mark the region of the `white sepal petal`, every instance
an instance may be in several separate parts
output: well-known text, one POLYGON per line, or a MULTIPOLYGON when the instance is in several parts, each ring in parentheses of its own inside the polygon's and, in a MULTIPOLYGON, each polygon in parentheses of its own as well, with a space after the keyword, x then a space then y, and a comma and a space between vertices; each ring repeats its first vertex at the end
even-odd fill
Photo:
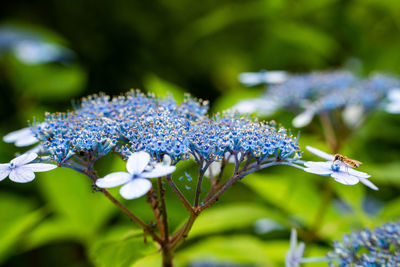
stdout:
POLYGON ((354 185, 358 183, 359 182, 359 178, 356 177, 345 172, 333 172, 331 175, 335 180, 336 181, 343 184, 348 185, 354 185))
POLYGON ((398 88, 393 88, 395 89, 391 89, 387 94, 387 98, 391 101, 396 102, 400 102, 400 89, 398 88))
POLYGON ((40 163, 33 163, 29 164, 23 166, 28 167, 33 171, 36 172, 43 172, 52 170, 58 167, 58 166, 54 164, 40 163))
POLYGON ((134 174, 139 174, 143 172, 145 168, 148 164, 150 160, 150 155, 147 153, 143 151, 139 151, 141 152, 136 152, 131 155, 128 159, 127 164, 126 166, 129 173, 134 174))
POLYGON ((114 187, 119 186, 128 182, 132 179, 132 175, 126 172, 116 172, 107 175, 103 178, 97 179, 96 181, 96 185, 101 188, 110 188, 114 187))
POLYGON ((346 106, 342 114, 342 117, 347 126, 353 128, 361 124, 365 112, 363 106, 359 105, 346 106))
POLYGON ((141 173, 140 176, 144 178, 155 178, 165 176, 175 171, 176 167, 174 166, 166 166, 161 163, 159 163, 155 165, 154 169, 150 170, 151 171, 141 173))
POLYGON ((136 178, 131 181, 120 188, 120 193, 122 197, 129 200, 132 199, 138 198, 144 195, 151 189, 152 185, 150 181, 146 179, 138 178, 136 178))
POLYGON ((15 141, 15 146, 20 147, 22 147, 29 146, 38 142, 39 141, 35 136, 31 135, 32 136, 27 136, 23 138, 21 138, 15 141))
POLYGON ((210 178, 219 175, 221 168, 222 164, 220 163, 222 162, 216 161, 212 163, 211 163, 204 174, 205 176, 210 178))
POLYGON ((10 165, 11 164, 0 164, 0 181, 5 179, 10 173, 11 172, 10 165))
POLYGON ((367 179, 363 178, 360 178, 360 182, 367 186, 368 187, 374 190, 379 190, 377 186, 375 186, 372 182, 367 179))
POLYGON ((334 160, 334 156, 325 152, 322 151, 316 148, 310 146, 306 146, 306 149, 312 153, 318 156, 327 160, 332 161, 334 160))
POLYGON ((312 120, 315 114, 314 110, 312 109, 308 109, 301 113, 294 118, 292 122, 293 126, 297 128, 301 128, 306 126, 311 123, 312 120))
POLYGON ((9 175, 10 180, 11 180, 18 183, 26 183, 32 181, 35 177, 35 175, 33 171, 28 167, 24 166, 21 166, 14 169, 12 169, 9 175))
POLYGON ((24 165, 32 161, 37 158, 38 155, 35 153, 26 153, 22 155, 17 157, 10 161, 10 163, 14 163, 17 167, 18 166, 24 165))
POLYGON ((30 128, 22 128, 22 129, 14 131, 9 133, 3 137, 3 141, 7 143, 12 143, 22 138, 25 138, 26 136, 33 135, 30 128))
POLYGON ((385 111, 392 114, 399 114, 400 112, 400 100, 399 102, 395 102, 387 104, 385 108, 385 111))

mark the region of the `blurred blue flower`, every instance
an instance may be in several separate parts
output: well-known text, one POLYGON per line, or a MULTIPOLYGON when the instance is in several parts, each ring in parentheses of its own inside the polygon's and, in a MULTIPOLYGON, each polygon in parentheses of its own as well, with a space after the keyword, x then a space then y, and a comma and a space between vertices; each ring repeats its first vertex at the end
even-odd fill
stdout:
POLYGON ((52 164, 40 163, 30 163, 39 156, 35 153, 27 153, 15 158, 8 163, 4 164, 0 164, 0 181, 4 179, 8 176, 13 181, 19 183, 26 183, 32 181, 35 177, 34 172, 42 172, 51 170, 57 168, 57 165, 52 164))
POLYGON ((400 222, 394 223, 387 223, 372 230, 366 229, 359 231, 355 231, 348 235, 344 235, 342 242, 334 242, 333 245, 334 249, 327 254, 330 266, 341 266, 345 267, 350 266, 380 266, 393 267, 400 266, 400 222))
POLYGON ((393 113, 400 113, 400 99, 394 89, 400 87, 400 81, 398 78, 384 74, 374 74, 365 79, 358 78, 351 73, 346 71, 314 72, 308 74, 296 75, 288 75, 287 79, 278 84, 271 85, 263 79, 264 75, 263 71, 256 73, 244 73, 239 76, 241 81, 246 85, 251 85, 254 83, 263 83, 268 85, 266 92, 258 98, 254 99, 244 99, 237 104, 234 109, 243 114, 256 113, 267 116, 280 109, 290 110, 297 114, 293 121, 293 125, 299 128, 307 125, 312 121, 314 116, 318 114, 330 112, 337 110, 342 111, 343 121, 351 128, 358 126, 363 119, 365 114, 370 111, 376 109, 383 109, 393 113))
POLYGON ((41 33, 15 26, 2 26, 0 29, 0 54, 9 53, 11 52, 16 58, 25 64, 41 64, 51 62, 62 62, 73 57, 73 52, 67 48, 59 44, 47 40, 41 33))
POLYGON ((109 174, 104 177, 97 180, 96 185, 101 188, 109 188, 123 185, 120 190, 120 195, 126 199, 133 199, 141 197, 151 189, 152 185, 148 178, 155 178, 165 176, 170 174, 177 168, 174 166, 168 166, 162 163, 158 163, 154 165, 149 165, 151 157, 147 152, 136 152, 129 157, 126 166, 128 172, 117 172, 109 174))

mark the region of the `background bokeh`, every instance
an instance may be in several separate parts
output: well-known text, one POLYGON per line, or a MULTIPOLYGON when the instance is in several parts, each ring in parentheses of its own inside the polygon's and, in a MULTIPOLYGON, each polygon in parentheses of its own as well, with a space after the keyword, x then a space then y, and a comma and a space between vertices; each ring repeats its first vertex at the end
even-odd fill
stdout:
MULTIPOLYGON (((389 0, 284 0, 272 1, 262 0, 186 1, 179 0, 157 1, 42 1, 10 1, 0 9, 0 135, 27 126, 27 120, 42 119, 45 111, 64 111, 72 108, 71 101, 99 91, 114 95, 136 88, 164 95, 169 91, 181 100, 184 91, 197 97, 210 100, 212 112, 224 110, 243 98, 257 96, 264 88, 244 88, 236 79, 240 72, 279 69, 295 72, 347 68, 361 75, 376 71, 388 71, 395 74, 400 71, 400 2, 389 0)), ((230 189, 219 202, 199 219, 190 238, 177 254, 177 263, 184 265, 215 262, 244 264, 248 266, 281 266, 288 246, 289 228, 295 226, 305 230, 298 233, 307 243, 307 255, 322 255, 329 250, 329 243, 350 230, 373 226, 399 217, 400 159, 400 117, 376 111, 342 149, 342 153, 365 162, 361 170, 370 173, 381 191, 374 192, 360 185, 350 187, 332 183, 334 196, 326 206, 323 217, 318 220, 319 208, 326 189, 324 178, 281 167, 257 173, 230 189)), ((117 266, 128 266, 131 259, 146 253, 142 237, 130 240, 126 233, 137 237, 127 219, 100 195, 92 192, 88 179, 69 170, 61 170, 40 174, 34 182, 21 185, 5 180, 0 185, 0 266, 116 266, 109 256, 118 253, 128 259, 117 266)), ((186 215, 172 193, 168 191, 171 227, 178 227, 186 215)), ((322 138, 309 129, 304 129, 299 144, 328 149, 322 138)), ((107 158, 97 164, 101 174, 122 169, 124 164, 113 158, 107 158)), ((143 199, 129 202, 129 206, 144 218, 151 220, 151 213, 143 199)), ((8 162, 19 149, 0 141, 0 162, 8 162)), ((281 112, 270 118, 289 128, 293 114, 281 112)), ((142 262, 142 266, 150 266, 159 259, 153 249, 147 248, 150 257, 142 262)), ((303 158, 316 159, 306 151, 303 158)), ((183 180, 181 186, 190 186, 190 181, 183 180)))

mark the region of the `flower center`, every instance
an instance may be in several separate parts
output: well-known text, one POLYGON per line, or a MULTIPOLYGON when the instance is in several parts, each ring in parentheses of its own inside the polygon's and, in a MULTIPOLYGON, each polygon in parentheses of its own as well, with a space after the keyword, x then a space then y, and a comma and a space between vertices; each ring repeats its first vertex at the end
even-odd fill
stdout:
POLYGON ((333 162, 331 166, 331 169, 336 172, 340 170, 340 165, 337 163, 333 162))
POLYGON ((14 169, 16 167, 15 163, 10 163, 10 164, 9 168, 12 169, 14 169))

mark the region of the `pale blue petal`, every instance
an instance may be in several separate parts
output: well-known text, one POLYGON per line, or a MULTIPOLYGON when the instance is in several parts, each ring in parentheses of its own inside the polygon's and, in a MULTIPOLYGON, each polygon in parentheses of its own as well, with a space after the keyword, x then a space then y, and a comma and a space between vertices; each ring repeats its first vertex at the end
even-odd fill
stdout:
POLYGON ((350 174, 346 172, 341 172, 342 171, 338 172, 333 172, 331 176, 338 182, 347 185, 354 185, 358 183, 359 182, 359 178, 355 176, 351 175, 350 174))
POLYGON ((176 167, 174 166, 166 166, 161 163, 155 165, 154 169, 150 170, 151 171, 141 173, 140 176, 144 178, 155 178, 165 176, 175 171, 176 167))
POLYGON ((10 161, 10 163, 14 163, 17 166, 21 166, 26 164, 32 161, 37 158, 38 155, 35 153, 26 153, 10 161))
POLYGON ((360 182, 367 186, 368 187, 374 190, 379 190, 377 186, 375 186, 372 182, 367 179, 363 178, 360 178, 360 182))
POLYGON ((331 169, 332 163, 333 162, 320 162, 308 161, 303 164, 307 167, 314 168, 331 169))
POLYGON ((43 172, 52 170, 58 167, 58 166, 54 164, 38 163, 31 163, 33 164, 28 164, 24 166, 27 167, 31 169, 32 171, 37 172, 43 172))
POLYGON ((151 189, 152 185, 150 181, 146 179, 137 178, 132 180, 132 181, 121 187, 120 192, 121 196, 124 198, 129 200, 132 199, 138 198, 144 195, 151 189))
POLYGON ((128 159, 127 164, 126 166, 129 173, 134 174, 139 174, 143 172, 145 168, 148 164, 150 160, 150 155, 147 153, 143 151, 139 151, 141 152, 136 152, 131 155, 128 159))
POLYGON ((305 248, 305 244, 302 242, 301 241, 295 251, 295 255, 296 259, 300 262, 301 259, 303 255, 305 248))
POLYGON ((331 170, 325 169, 309 168, 304 168, 304 171, 315 174, 325 176, 329 176, 334 172, 331 170))
POLYGON ((368 178, 372 176, 368 174, 367 173, 358 171, 351 168, 347 168, 347 172, 351 175, 356 176, 360 178, 368 178))
POLYGON ((33 171, 29 168, 25 166, 20 166, 13 169, 12 169, 9 175, 10 180, 11 180, 18 183, 26 183, 32 181, 35 177, 35 175, 33 171))
POLYGON ((107 175, 103 178, 97 179, 96 181, 96 185, 101 188, 110 188, 114 187, 119 186, 128 182, 132 179, 132 175, 126 172, 116 172, 107 175))
POLYGON ((0 164, 0 181, 4 180, 10 173, 11 172, 10 165, 11 164, 0 164))
POLYGON ((293 252, 296 247, 297 243, 297 232, 295 228, 293 228, 291 229, 290 244, 290 251, 292 251, 293 252))
POLYGON ((316 148, 310 146, 306 146, 306 149, 312 153, 316 155, 329 161, 333 161, 334 160, 334 156, 325 152, 322 151, 316 148))

